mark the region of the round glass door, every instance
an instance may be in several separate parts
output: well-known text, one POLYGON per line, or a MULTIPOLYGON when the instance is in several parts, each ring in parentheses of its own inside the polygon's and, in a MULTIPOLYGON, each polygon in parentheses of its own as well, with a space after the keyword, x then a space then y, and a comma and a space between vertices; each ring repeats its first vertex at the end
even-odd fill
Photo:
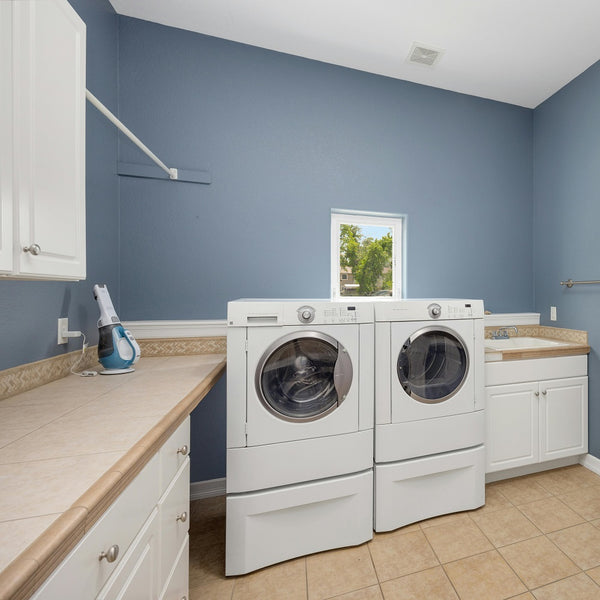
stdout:
POLYGON ((404 342, 398 357, 397 366, 398 378, 405 392, 412 398, 420 402, 429 403, 439 403, 449 399, 457 393, 466 379, 468 368, 468 354, 464 343, 455 333, 440 327, 435 328, 426 328, 417 332, 404 342))
POLYGON ((295 332, 280 339, 268 348, 259 362, 256 373, 256 387, 260 401, 272 413, 285 420, 296 421, 312 421, 323 417, 338 407, 346 397, 352 381, 352 364, 346 350, 333 338, 320 332, 295 332))

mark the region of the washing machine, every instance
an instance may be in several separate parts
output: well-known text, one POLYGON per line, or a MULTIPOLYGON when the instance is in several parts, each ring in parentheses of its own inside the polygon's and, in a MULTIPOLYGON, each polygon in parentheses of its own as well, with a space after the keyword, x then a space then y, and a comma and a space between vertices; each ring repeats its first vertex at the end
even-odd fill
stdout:
POLYGON ((484 341, 484 309, 482 300, 405 300, 378 303, 374 306, 375 318, 375 377, 374 530, 387 531, 434 516, 470 509, 483 505, 485 498, 484 341))
POLYGON ((335 302, 324 300, 236 300, 228 303, 227 361, 227 432, 226 575, 237 575, 295 557, 333 548, 361 544, 372 537, 373 505, 374 343, 373 308, 370 303, 335 302))

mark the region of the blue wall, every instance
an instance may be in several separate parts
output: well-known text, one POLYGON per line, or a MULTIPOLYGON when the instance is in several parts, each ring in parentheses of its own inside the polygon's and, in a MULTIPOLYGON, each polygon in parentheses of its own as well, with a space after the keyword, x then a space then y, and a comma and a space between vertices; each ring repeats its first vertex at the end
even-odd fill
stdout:
MULTIPOLYGON (((171 167, 211 170, 213 184, 202 185, 121 178, 121 316, 126 319, 225 318, 227 301, 239 297, 328 297, 330 293, 330 211, 332 207, 408 214, 408 294, 412 297, 482 297, 492 311, 520 311, 533 309, 531 250, 532 111, 512 106, 338 67, 129 18, 120 18, 119 115, 171 167)), ((148 163, 131 144, 121 143, 120 160, 148 163)))
MULTIPOLYGON (((84 331, 92 345, 98 342, 96 323, 98 312, 92 293, 94 282, 106 282, 118 309, 119 283, 118 179, 116 175, 117 137, 115 128, 88 103, 86 115, 86 141, 87 281, 78 282, 0 281, 0 370, 81 348, 81 338, 69 342, 68 346, 57 346, 57 318, 69 317, 70 329, 84 331)), ((108 106, 116 110, 117 99, 118 32, 116 15, 107 0, 71 0, 72 5, 87 25, 87 87, 108 106)))
MULTIPOLYGON (((530 311, 533 307, 532 264, 532 111, 526 109, 395 80, 127 18, 119 18, 119 111, 122 119, 171 167, 210 170, 214 182, 210 186, 128 178, 121 178, 121 316, 125 319, 225 319, 227 301, 239 297, 328 297, 330 293, 330 213, 331 207, 408 214, 408 296, 413 297, 482 297, 492 311, 530 311)), ((203 457, 192 464, 192 480, 211 479, 225 475, 225 387, 222 382, 195 410, 192 423, 194 455, 203 457)), ((121 142, 119 158, 125 162, 149 163, 129 142, 121 142)))
POLYGON ((600 63, 597 63, 537 108, 534 112, 534 243, 535 309, 541 313, 543 323, 588 331, 592 351, 589 357, 589 451, 595 456, 600 456, 600 363, 597 350, 600 346, 600 321, 597 316, 600 305, 600 286, 575 286, 571 290, 558 284, 569 278, 576 280, 600 279, 600 237, 599 233, 600 215, 600 103, 600 63), (550 305, 557 306, 558 322, 549 322, 550 305))

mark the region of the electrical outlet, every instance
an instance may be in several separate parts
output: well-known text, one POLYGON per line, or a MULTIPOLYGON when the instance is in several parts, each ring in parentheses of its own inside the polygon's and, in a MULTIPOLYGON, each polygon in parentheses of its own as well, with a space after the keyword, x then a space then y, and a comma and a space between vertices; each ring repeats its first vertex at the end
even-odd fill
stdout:
POLYGON ((553 321, 557 321, 557 307, 555 306, 551 306, 550 309, 550 320, 553 321))
POLYGON ((69 338, 65 335, 68 330, 68 318, 58 318, 57 335, 57 343, 58 345, 67 343, 69 338))

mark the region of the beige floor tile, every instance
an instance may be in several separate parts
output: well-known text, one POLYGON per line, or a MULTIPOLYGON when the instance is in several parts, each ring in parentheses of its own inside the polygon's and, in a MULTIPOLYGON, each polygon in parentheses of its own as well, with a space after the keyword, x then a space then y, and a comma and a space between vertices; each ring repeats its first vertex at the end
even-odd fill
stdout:
POLYGON ((600 518, 600 486, 591 486, 578 489, 570 493, 559 496, 559 499, 587 520, 591 520, 600 518))
POLYGON ((598 600, 600 597, 600 587, 584 573, 581 573, 576 575, 534 590, 536 600, 598 600))
POLYGON ((586 571, 587 575, 591 577, 596 583, 600 585, 600 567, 597 567, 586 571))
POLYGON ((529 592, 527 592, 523 594, 520 594, 517 596, 512 597, 510 600, 535 600, 535 597, 529 592))
POLYGON ((461 600, 502 600, 526 591, 527 589, 496 550, 445 564, 444 569, 459 595, 461 600))
POLYGON ((383 591, 385 600, 459 600, 451 584, 442 567, 440 566, 381 583, 381 587, 383 591))
POLYGON ((454 523, 428 528, 424 532, 434 551, 441 562, 444 563, 456 560, 491 550, 493 547, 489 541, 475 523, 469 519, 469 522, 463 523, 454 523))
MULTIPOLYGON (((189 572, 190 588, 199 587, 220 580, 225 580, 225 543, 202 547, 199 547, 194 544, 190 544, 190 559, 189 572)), ((190 539, 193 540, 195 536, 190 539)))
POLYGON ((583 522, 584 519, 556 497, 552 497, 520 505, 518 509, 542 531, 546 533, 566 528, 583 522))
POLYGON ((375 585, 377 586, 372 586, 358 590, 341 595, 335 596, 335 600, 383 600, 383 596, 381 591, 379 585, 375 585))
POLYGON ((399 535, 376 536, 368 545, 378 577, 380 582, 406 575, 439 565, 439 563, 422 530, 408 533, 399 535))
POLYGON ((496 547, 503 546, 534 537, 541 534, 540 530, 536 527, 515 507, 509 508, 482 514, 472 514, 472 518, 488 538, 496 547))
POLYGON ((499 491, 511 502, 516 505, 521 504, 552 496, 552 495, 531 477, 525 477, 499 482, 496 486, 499 491))
POLYGON ((549 471, 533 476, 533 479, 552 494, 557 495, 568 493, 579 487, 587 487, 591 485, 600 485, 600 477, 594 473, 585 468, 580 465, 576 465, 549 471))
POLYGON ((600 530, 589 523, 584 523, 579 525, 548 534, 549 539, 553 542, 582 569, 585 570, 600 566, 600 530))
POLYGON ((367 545, 363 544, 357 547, 347 548, 311 555, 306 558, 306 563, 309 600, 320 600, 374 585, 378 583, 375 571, 367 545))
POLYGON ((224 579, 207 582, 199 587, 189 588, 189 596, 190 600, 231 600, 232 593, 235 583, 235 579, 224 579))
POLYGON ((422 529, 426 529, 430 527, 449 524, 464 523, 469 523, 469 516, 467 512, 458 512, 431 518, 420 522, 419 524, 422 529))
POLYGON ((513 506, 511 502, 503 495, 496 485, 487 485, 485 493, 485 505, 468 513, 470 514, 482 514, 499 510, 513 506))
POLYGON ((307 595, 306 584, 306 559, 302 557, 263 569, 237 578, 233 591, 232 600, 254 600, 258 598, 267 598, 271 600, 305 600, 307 595))
POLYGON ((529 589, 545 585, 574 574, 579 571, 578 567, 549 540, 544 535, 508 546, 503 547, 498 550, 504 558, 529 589))

